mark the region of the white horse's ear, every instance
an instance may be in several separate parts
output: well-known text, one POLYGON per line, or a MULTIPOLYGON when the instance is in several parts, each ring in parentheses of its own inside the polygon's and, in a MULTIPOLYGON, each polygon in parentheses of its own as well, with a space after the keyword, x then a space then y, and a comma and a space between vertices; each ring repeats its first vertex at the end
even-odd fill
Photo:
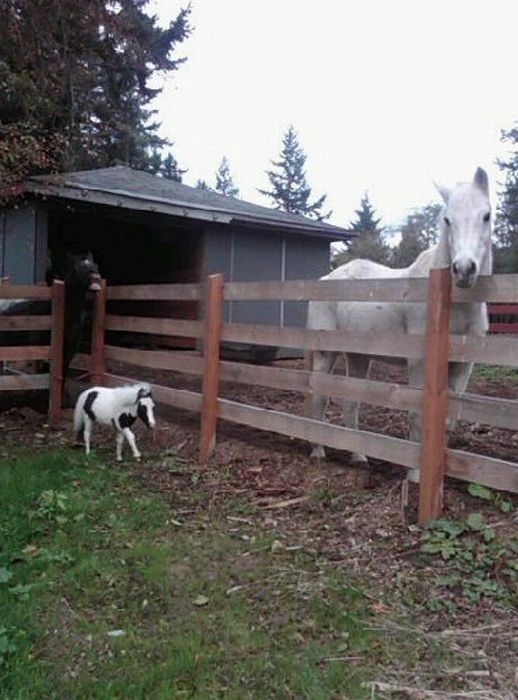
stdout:
POLYGON ((489 194, 489 186, 488 177, 486 172, 482 167, 478 167, 475 173, 474 180, 474 184, 480 188, 484 193, 489 194))
POLYGON ((439 184, 434 181, 434 184, 436 188, 440 194, 445 204, 447 204, 451 193, 450 189, 444 186, 439 184))

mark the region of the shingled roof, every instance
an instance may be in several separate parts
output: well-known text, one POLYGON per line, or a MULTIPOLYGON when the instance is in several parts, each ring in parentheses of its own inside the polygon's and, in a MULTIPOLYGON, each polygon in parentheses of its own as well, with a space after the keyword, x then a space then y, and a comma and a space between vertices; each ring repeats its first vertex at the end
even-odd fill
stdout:
POLYGON ((27 180, 26 191, 50 197, 77 200, 143 211, 151 211, 168 215, 215 222, 224 224, 235 223, 274 230, 288 230, 308 235, 316 235, 333 240, 339 240, 352 237, 348 231, 340 227, 308 219, 304 217, 261 206, 213 192, 192 187, 123 166, 115 166, 110 168, 32 177, 27 180))

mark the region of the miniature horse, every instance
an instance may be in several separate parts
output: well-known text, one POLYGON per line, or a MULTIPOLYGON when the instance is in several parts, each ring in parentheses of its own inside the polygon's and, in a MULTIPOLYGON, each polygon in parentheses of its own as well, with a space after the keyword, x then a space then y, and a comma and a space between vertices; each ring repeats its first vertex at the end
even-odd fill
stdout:
MULTIPOLYGON (((438 223, 440 235, 438 245, 422 253, 412 265, 403 269, 392 269, 368 260, 356 259, 336 269, 322 280, 427 277, 431 268, 450 267, 453 282, 460 288, 474 287, 479 275, 492 275, 491 220, 487 172, 478 167, 472 182, 458 184, 451 190, 438 188, 445 203, 438 223)), ((308 307, 308 329, 341 330, 351 334, 374 333, 424 334, 426 322, 426 309, 423 303, 385 302, 311 301, 308 307)), ((486 303, 453 303, 450 318, 450 333, 484 337, 488 328, 486 303)), ((451 390, 462 393, 466 390, 473 365, 469 363, 450 362, 448 382, 451 390)), ((373 356, 357 353, 346 353, 347 375, 354 377, 367 377, 373 356)), ((336 352, 315 352, 313 370, 321 372, 332 372, 338 355, 336 352)), ((424 361, 412 359, 408 361, 409 384, 422 388, 424 379, 424 361)), ((359 403, 344 400, 344 426, 357 429, 359 403)), ((312 418, 323 420, 326 400, 316 393, 312 399, 312 418)), ((420 438, 420 414, 410 414, 410 439, 417 442, 420 438)), ((311 457, 322 458, 326 455, 323 446, 315 445, 311 457)), ((367 462, 365 455, 353 454, 353 460, 367 462)), ((408 478, 418 480, 418 470, 411 470, 408 478)))
POLYGON ((134 434, 130 428, 139 417, 150 429, 155 429, 154 404, 149 384, 144 383, 114 388, 109 388, 96 386, 82 392, 77 401, 74 413, 74 428, 77 438, 83 433, 86 454, 90 454, 90 441, 93 424, 96 422, 103 425, 113 425, 116 431, 116 461, 122 461, 122 446, 125 437, 130 447, 134 456, 138 461, 142 455, 137 448, 134 434))

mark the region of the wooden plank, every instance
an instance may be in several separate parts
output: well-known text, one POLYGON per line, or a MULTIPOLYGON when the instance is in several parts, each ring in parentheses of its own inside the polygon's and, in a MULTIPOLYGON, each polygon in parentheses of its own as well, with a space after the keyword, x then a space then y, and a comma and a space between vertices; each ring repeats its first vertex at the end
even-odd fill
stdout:
POLYGON ((23 375, 4 375, 0 376, 0 391, 9 390, 26 390, 49 389, 49 374, 25 374, 23 375))
POLYGON ((125 316, 106 315, 105 326, 105 330, 110 330, 129 331, 137 333, 151 333, 161 335, 173 335, 197 338, 201 337, 202 333, 202 322, 200 321, 145 317, 125 316))
POLYGON ((43 315, 39 316, 35 315, 33 316, 0 316, 0 331, 12 331, 17 330, 21 331, 28 330, 51 330, 51 315, 43 315))
POLYGON ((82 353, 77 353, 74 357, 69 366, 73 369, 81 370, 86 372, 90 372, 91 360, 90 355, 82 353))
POLYGON ((221 361, 220 364, 220 377, 221 381, 273 388, 287 390, 300 391, 304 392, 307 388, 309 379, 309 373, 303 370, 253 365, 245 363, 221 361))
POLYGON ((376 356, 406 357, 421 358, 424 354, 424 336, 411 334, 407 335, 399 333, 385 334, 381 335, 377 333, 352 334, 342 331, 316 330, 301 328, 280 328, 275 326, 242 324, 223 324, 221 339, 226 341, 295 348, 309 350, 318 350, 362 352, 376 356))
POLYGON ((203 374, 200 445, 200 461, 205 463, 213 453, 216 445, 216 433, 218 410, 219 366, 220 336, 221 332, 223 301, 223 275, 217 274, 208 276, 205 305, 205 326, 203 344, 203 359, 204 369, 203 374))
POLYGON ((450 335, 450 343, 449 360, 480 363, 494 365, 501 365, 509 367, 518 367, 518 338, 513 337, 493 336, 479 337, 450 335))
POLYGON ((518 323, 503 323, 497 322, 495 323, 490 323, 489 328, 489 333, 503 333, 514 334, 518 333, 518 323))
POLYGON ((49 409, 48 413, 49 419, 49 424, 53 427, 57 427, 61 418, 61 412, 63 385, 63 359, 64 337, 65 309, 65 285, 63 281, 59 280, 54 280, 52 287, 52 325, 50 355, 50 376, 49 409))
POLYGON ((222 419, 279 434, 338 449, 362 453, 374 458, 395 463, 410 468, 415 468, 418 464, 420 444, 400 439, 360 430, 356 430, 282 412, 247 405, 225 399, 218 399, 219 417, 222 419))
POLYGON ((183 352, 165 351, 153 351, 132 349, 106 345, 106 358, 143 367, 158 369, 184 372, 188 374, 201 375, 203 372, 203 361, 200 356, 189 354, 183 352))
POLYGON ((50 360, 50 346, 0 346, 0 361, 36 360, 50 360))
POLYGON ((197 284, 147 284, 145 285, 127 285, 109 286, 107 290, 107 296, 108 300, 151 300, 155 301, 162 300, 197 300, 201 299, 201 285, 197 284))
POLYGON ((491 315, 501 315, 503 314, 518 315, 518 303, 513 304, 488 304, 488 313, 491 315))
POLYGON ((448 401, 448 416, 456 420, 460 420, 475 423, 482 423, 512 430, 518 431, 518 401, 471 394, 456 394, 450 391, 448 401))
POLYGON ((468 482, 476 482, 491 488, 518 493, 518 464, 481 455, 455 450, 447 450, 446 455, 447 475, 468 482))
POLYGON ((100 285, 100 290, 95 293, 93 305, 92 327, 90 355, 90 367, 92 384, 99 384, 106 369, 105 364, 105 329, 106 307, 106 280, 102 279, 100 285))
POLYGON ((422 417, 420 458, 419 523, 423 526, 429 519, 441 516, 443 505, 443 485, 445 466, 447 403, 448 401, 448 349, 451 288, 451 274, 449 267, 431 270, 429 277, 429 290, 427 306, 426 350, 425 361, 425 381, 422 402, 422 417))
MULTIPOLYGON (((225 284, 224 297, 226 301, 240 301, 273 299, 294 300, 302 301, 307 300, 336 301, 344 300, 353 301, 382 301, 393 302, 402 301, 425 302, 427 298, 427 278, 392 278, 386 279, 342 280, 300 280, 257 282, 234 282, 225 284)), ((487 301, 497 303, 518 302, 518 275, 494 275, 479 278, 475 287, 469 290, 454 287, 452 291, 452 301, 457 302, 487 301)))
POLYGON ((20 285, 0 284, 0 299, 51 299, 51 290, 48 286, 30 285, 20 285))
MULTIPOLYGON (((159 385, 151 384, 153 396, 156 401, 177 408, 194 412, 201 412, 202 396, 198 393, 185 390, 180 390, 159 385)), ((137 379, 105 373, 102 380, 103 386, 118 386, 132 384, 138 381, 137 379)))

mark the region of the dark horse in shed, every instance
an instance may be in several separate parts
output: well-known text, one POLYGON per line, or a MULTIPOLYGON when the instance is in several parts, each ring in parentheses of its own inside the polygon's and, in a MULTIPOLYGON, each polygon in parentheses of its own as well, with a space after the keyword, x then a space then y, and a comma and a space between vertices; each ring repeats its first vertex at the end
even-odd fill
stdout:
MULTIPOLYGON (((100 291, 100 273, 91 253, 81 254, 73 254, 67 253, 61 270, 50 266, 46 276, 47 284, 51 286, 53 279, 62 279, 65 284, 65 326, 63 356, 63 371, 64 377, 74 356, 78 351, 84 331, 88 291, 100 291)), ((49 302, 45 300, 15 299, 0 301, 0 315, 43 315, 49 313, 49 302)), ((0 346, 31 345, 45 344, 49 342, 49 333, 44 331, 2 331, 0 335, 0 346)))

